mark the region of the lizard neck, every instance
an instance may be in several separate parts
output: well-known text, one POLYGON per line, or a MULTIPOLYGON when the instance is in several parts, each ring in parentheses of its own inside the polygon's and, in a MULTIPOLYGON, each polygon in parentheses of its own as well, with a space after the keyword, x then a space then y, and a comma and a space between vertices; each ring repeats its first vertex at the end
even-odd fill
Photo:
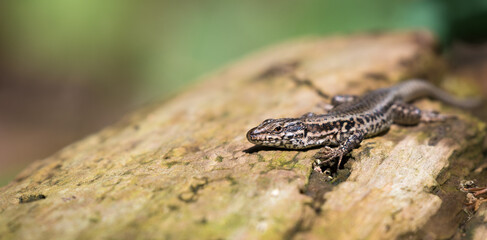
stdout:
POLYGON ((307 119, 304 121, 306 128, 306 138, 305 142, 307 147, 319 146, 326 145, 336 145, 337 141, 336 137, 339 132, 342 125, 342 122, 331 115, 323 115, 323 116, 307 119))

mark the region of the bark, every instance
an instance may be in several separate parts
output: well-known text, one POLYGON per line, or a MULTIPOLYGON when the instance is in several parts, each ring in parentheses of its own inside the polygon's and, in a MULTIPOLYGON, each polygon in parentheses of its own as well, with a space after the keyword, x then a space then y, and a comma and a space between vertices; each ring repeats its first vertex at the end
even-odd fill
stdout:
POLYGON ((460 180, 480 177, 472 173, 482 159, 482 145, 485 133, 485 124, 460 110, 448 107, 434 101, 424 100, 416 104, 422 108, 434 109, 459 117, 443 123, 423 124, 411 127, 394 126, 384 135, 365 140, 352 154, 336 177, 328 178, 312 171, 313 155, 320 150, 286 151, 253 147, 245 138, 246 131, 267 118, 296 117, 308 112, 321 112, 319 105, 335 94, 359 94, 376 88, 389 86, 407 77, 424 77, 438 81, 445 67, 434 51, 434 38, 426 32, 400 32, 398 33, 358 35, 344 37, 310 38, 289 42, 252 55, 211 75, 172 99, 140 110, 118 123, 69 146, 49 158, 33 163, 8 185, 0 189, 0 239, 92 239, 97 238, 128 239, 340 239, 449 238, 485 234, 485 218, 479 218, 479 224, 470 225, 463 204, 466 195, 458 190, 460 180))

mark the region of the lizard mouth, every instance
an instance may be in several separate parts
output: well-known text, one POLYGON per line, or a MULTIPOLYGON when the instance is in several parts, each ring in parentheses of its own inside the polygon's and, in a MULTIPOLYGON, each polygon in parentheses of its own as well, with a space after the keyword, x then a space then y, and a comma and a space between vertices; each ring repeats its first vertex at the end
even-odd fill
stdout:
POLYGON ((253 128, 249 130, 246 135, 248 141, 252 143, 257 144, 259 143, 257 136, 258 136, 255 132, 256 128, 253 128))
POLYGON ((268 136, 259 131, 260 130, 256 127, 249 130, 246 135, 248 141, 256 145, 274 147, 282 147, 282 141, 276 137, 272 137, 268 136))

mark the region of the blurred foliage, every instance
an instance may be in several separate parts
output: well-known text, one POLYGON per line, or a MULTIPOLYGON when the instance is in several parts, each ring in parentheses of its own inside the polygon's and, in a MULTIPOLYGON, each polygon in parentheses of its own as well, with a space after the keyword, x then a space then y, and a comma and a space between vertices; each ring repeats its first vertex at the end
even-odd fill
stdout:
POLYGON ((173 91, 198 76, 266 45, 300 36, 345 33, 360 31, 421 27, 430 29, 439 35, 446 42, 451 40, 453 34, 477 36, 475 32, 485 24, 485 14, 487 10, 487 1, 479 0, 460 1, 448 0, 427 1, 411 0, 376 0, 362 1, 340 0, 322 0, 286 1, 281 0, 255 1, 188 0, 184 1, 71 0, 19 1, 4 1, 0 9, 2 24, 0 44, 6 52, 10 67, 33 72, 54 73, 65 76, 64 81, 88 81, 107 86, 123 83, 135 88, 140 100, 163 95, 173 91), (468 21, 476 16, 484 19, 468 21), (478 25, 474 28, 469 26, 472 22, 478 25))

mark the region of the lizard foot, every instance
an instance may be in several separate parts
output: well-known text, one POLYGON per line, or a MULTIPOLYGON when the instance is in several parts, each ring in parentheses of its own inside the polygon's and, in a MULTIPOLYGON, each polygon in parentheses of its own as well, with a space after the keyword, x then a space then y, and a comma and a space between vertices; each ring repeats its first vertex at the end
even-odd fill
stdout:
POLYGON ((487 193, 487 187, 474 187, 470 188, 465 188, 463 189, 464 191, 470 193, 474 193, 472 194, 476 197, 480 195, 485 194, 487 193))
POLYGON ((487 203, 487 199, 485 199, 485 195, 487 194, 487 187, 476 187, 474 182, 472 181, 468 181, 466 182, 461 184, 461 186, 460 190, 463 192, 467 193, 466 198, 467 201, 464 203, 467 208, 475 212, 478 210, 483 203, 487 203))
POLYGON ((337 170, 340 165, 344 154, 343 150, 340 148, 331 148, 327 146, 326 146, 314 156, 316 159, 315 163, 319 166, 320 166, 333 160, 334 159, 338 158, 338 161, 337 170))
POLYGON ((449 119, 456 119, 456 116, 450 115, 446 115, 438 113, 440 112, 434 111, 422 111, 421 117, 420 121, 423 122, 428 123, 437 122, 441 122, 445 121, 449 119))

